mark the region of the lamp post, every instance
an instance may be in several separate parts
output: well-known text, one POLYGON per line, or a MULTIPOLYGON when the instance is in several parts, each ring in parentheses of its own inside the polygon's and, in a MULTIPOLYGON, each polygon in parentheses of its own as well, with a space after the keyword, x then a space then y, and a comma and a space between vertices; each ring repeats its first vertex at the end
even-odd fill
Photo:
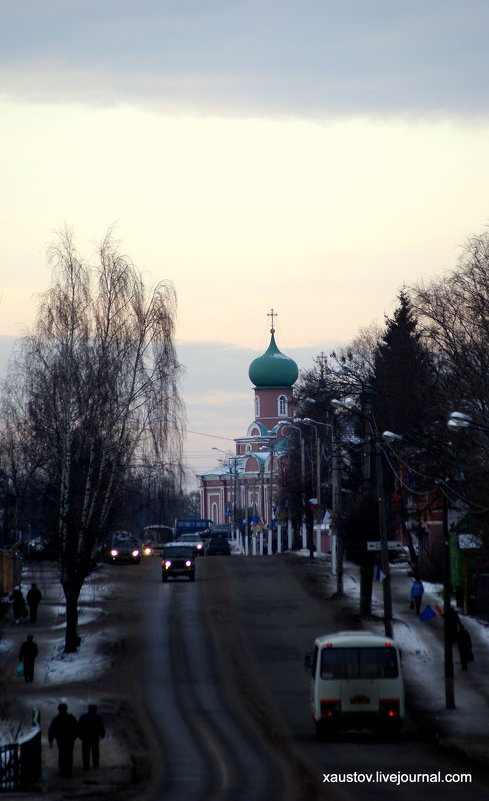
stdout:
MULTIPOLYGON (((300 485, 301 489, 301 524, 302 522, 302 515, 305 508, 305 457, 304 440, 302 434, 302 429, 296 424, 298 419, 294 419, 294 424, 286 420, 279 421, 278 426, 287 426, 299 432, 300 451, 301 467, 301 481, 300 485)), ((303 548, 305 544, 303 540, 303 548)), ((302 531, 300 536, 303 536, 302 531)))
MULTIPOLYGON (((442 503, 443 557, 443 588, 444 646, 444 668, 445 690, 445 703, 446 709, 455 709, 454 680, 454 672, 450 617, 452 613, 450 587, 450 562, 447 497, 441 486, 445 482, 437 481, 440 488, 442 503)), ((387 430, 383 436, 388 440, 403 440, 417 444, 409 438, 405 438, 387 430)))
POLYGON ((369 438, 373 437, 375 445, 377 497, 379 520, 379 533, 381 548, 381 564, 383 576, 384 631, 387 637, 393 637, 392 593, 389 561, 384 489, 382 461, 382 447, 380 434, 374 424, 371 415, 367 415, 348 404, 334 398, 331 403, 338 407, 342 407, 350 412, 354 412, 367 421, 369 438))
MULTIPOLYGON (((231 462, 230 464, 231 454, 227 451, 225 451, 212 445, 212 449, 225 455, 228 461, 226 463, 224 460, 218 459, 223 465, 229 467, 230 480, 229 497, 230 503, 233 496, 233 480, 231 462)), ((226 523, 229 521, 226 519, 231 517, 231 514, 227 512, 226 485, 223 479, 224 490, 223 507, 223 522, 226 523)))
MULTIPOLYGON (((336 561, 335 567, 332 560, 332 573, 337 575, 337 595, 342 596, 344 591, 343 584, 343 558, 344 554, 342 533, 338 524, 340 511, 341 494, 340 487, 340 477, 336 430, 336 419, 333 415, 333 424, 326 423, 308 418, 304 418, 303 422, 307 424, 321 425, 327 427, 331 430, 332 452, 332 516, 331 523, 332 553, 335 557, 336 561)), ((319 475, 318 477, 318 487, 320 486, 319 475)))

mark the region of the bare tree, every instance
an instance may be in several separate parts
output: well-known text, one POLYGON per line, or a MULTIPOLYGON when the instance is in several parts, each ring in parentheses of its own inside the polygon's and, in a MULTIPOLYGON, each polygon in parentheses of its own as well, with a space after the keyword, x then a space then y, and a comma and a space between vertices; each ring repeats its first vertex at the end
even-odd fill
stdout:
POLYGON ((464 246, 457 269, 442 278, 427 283, 420 283, 411 288, 410 293, 412 306, 417 316, 419 327, 438 359, 438 383, 454 403, 465 401, 473 412, 487 417, 489 409, 489 232, 481 235, 469 237, 464 246))
POLYGON ((167 455, 172 461, 181 460, 182 407, 177 388, 179 369, 174 346, 175 294, 171 283, 161 283, 148 295, 138 271, 127 256, 122 255, 110 229, 99 247, 96 267, 85 263, 75 248, 71 231, 64 229, 47 253, 53 269, 53 285, 41 298, 34 331, 24 339, 18 368, 20 378, 13 406, 18 434, 26 445, 29 460, 49 502, 58 543, 61 581, 66 599, 67 621, 65 651, 70 652, 77 648, 77 604, 81 587, 91 568, 95 545, 109 531, 116 499, 138 449, 150 450, 160 462, 167 455))

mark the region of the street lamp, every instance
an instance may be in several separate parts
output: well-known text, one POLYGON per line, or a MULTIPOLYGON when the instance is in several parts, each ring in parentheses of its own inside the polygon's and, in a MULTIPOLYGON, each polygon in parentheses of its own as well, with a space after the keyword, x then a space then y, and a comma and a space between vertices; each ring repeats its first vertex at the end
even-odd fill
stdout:
MULTIPOLYGON (((333 415, 333 423, 326 423, 308 418, 304 418, 303 422, 307 424, 316 425, 320 425, 330 428, 331 432, 332 448, 332 516, 331 523, 332 553, 336 558, 336 566, 332 565, 332 573, 337 575, 337 596, 343 596, 343 538, 340 528, 338 524, 340 511, 341 494, 340 489, 340 476, 337 443, 336 428, 336 417, 333 415)), ((318 475, 318 489, 320 484, 318 475)))
POLYGON ((391 578, 389 562, 386 516, 385 505, 382 460, 382 446, 380 434, 374 425, 371 415, 366 415, 356 407, 352 408, 353 399, 347 399, 351 403, 343 402, 334 398, 331 402, 335 407, 342 407, 349 411, 353 411, 365 420, 368 426, 369 435, 374 439, 375 447, 377 495, 379 519, 379 532, 381 547, 381 563, 383 575, 384 630, 387 637, 393 637, 393 624, 391 578))
MULTIPOLYGON (((444 664, 445 686, 445 704, 447 709, 455 709, 454 684, 454 673, 452 644, 450 628, 451 623, 450 619, 452 612, 451 607, 450 584, 450 557, 448 523, 448 510, 447 497, 441 486, 444 482, 437 480, 441 492, 443 516, 442 524, 443 536, 443 582, 444 588, 443 592, 444 642, 444 664)), ((384 439, 411 442, 416 445, 421 444, 415 442, 409 438, 398 435, 393 432, 387 431, 383 433, 384 439)))
POLYGON ((467 414, 457 411, 453 411, 450 415, 446 425, 450 428, 455 429, 474 427, 479 427, 474 422, 471 416, 467 414))
POLYGON ((306 543, 304 540, 305 535, 303 527, 304 525, 304 519, 303 515, 305 507, 305 446, 302 429, 296 423, 298 422, 298 418, 294 418, 294 424, 287 420, 283 420, 279 421, 278 425, 287 426, 299 432, 300 453, 301 467, 301 479, 300 483, 301 493, 301 524, 302 528, 301 533, 304 548, 306 543))

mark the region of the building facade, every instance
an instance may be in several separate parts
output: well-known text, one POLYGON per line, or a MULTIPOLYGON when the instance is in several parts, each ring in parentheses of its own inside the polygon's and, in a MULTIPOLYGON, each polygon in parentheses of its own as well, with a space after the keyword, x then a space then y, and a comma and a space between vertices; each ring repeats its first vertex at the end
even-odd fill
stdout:
POLYGON ((249 378, 254 387, 254 419, 248 427, 246 434, 235 439, 235 454, 230 457, 228 463, 200 475, 201 515, 219 524, 237 525, 239 519, 247 518, 256 528, 271 528, 276 513, 275 504, 277 479, 290 442, 290 428, 294 415, 293 386, 298 376, 298 367, 294 360, 280 352, 276 344, 272 313, 271 337, 269 347, 263 355, 254 359, 249 368, 249 378))

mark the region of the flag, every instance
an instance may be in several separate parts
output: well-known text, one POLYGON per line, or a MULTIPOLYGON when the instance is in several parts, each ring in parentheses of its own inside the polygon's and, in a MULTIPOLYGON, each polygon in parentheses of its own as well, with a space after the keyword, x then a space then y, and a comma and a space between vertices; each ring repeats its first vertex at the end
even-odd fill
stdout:
POLYGON ((308 502, 309 507, 313 510, 316 508, 317 508, 318 502, 317 498, 310 498, 308 502))
POLYGON ((438 604, 435 604, 435 609, 438 613, 439 615, 443 615, 443 613, 441 609, 438 604))
POLYGON ((433 618, 437 613, 428 603, 419 618, 420 621, 425 622, 433 618))

